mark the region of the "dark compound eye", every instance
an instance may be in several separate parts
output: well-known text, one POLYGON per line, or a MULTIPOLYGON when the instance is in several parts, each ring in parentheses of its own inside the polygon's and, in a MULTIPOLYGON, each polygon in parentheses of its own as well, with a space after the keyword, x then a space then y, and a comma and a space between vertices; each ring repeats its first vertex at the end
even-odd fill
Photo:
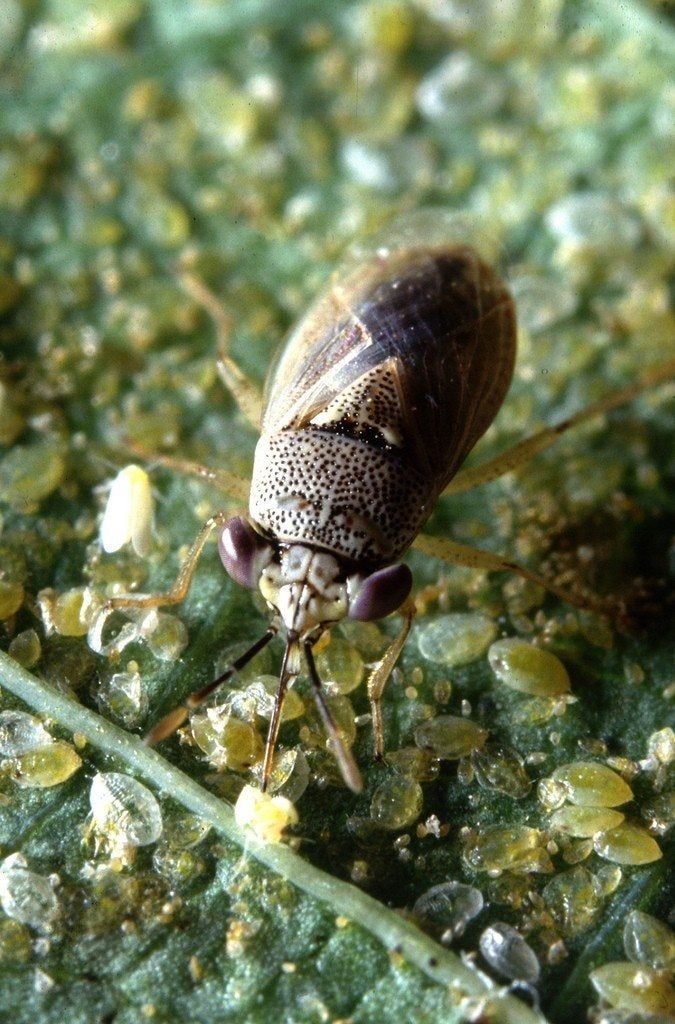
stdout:
POLYGON ((385 617, 400 607, 411 591, 412 585, 412 573, 406 564, 398 564, 377 571, 364 580, 350 606, 348 614, 350 618, 362 621, 371 621, 385 617))
POLYGON ((239 584, 250 589, 256 589, 263 568, 270 562, 273 554, 272 546, 256 533, 244 517, 234 517, 225 523, 218 538, 218 549, 223 564, 228 574, 239 584))

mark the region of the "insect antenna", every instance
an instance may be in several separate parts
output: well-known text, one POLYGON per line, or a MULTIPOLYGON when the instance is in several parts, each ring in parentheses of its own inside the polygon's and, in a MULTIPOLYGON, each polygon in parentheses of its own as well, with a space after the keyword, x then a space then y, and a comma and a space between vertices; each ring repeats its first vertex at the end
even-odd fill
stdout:
POLYGON ((304 650, 317 708, 331 743, 331 747, 347 786, 355 793, 361 792, 363 788, 363 783, 360 771, 349 749, 344 743, 327 705, 321 682, 316 668, 311 643, 304 643, 304 650))
POLYGON ((286 644, 280 674, 279 683, 275 697, 273 711, 268 729, 263 763, 261 788, 264 793, 267 789, 272 767, 273 757, 279 730, 282 709, 285 696, 289 683, 297 673, 297 669, 293 671, 297 659, 295 655, 297 648, 297 641, 295 636, 288 636, 286 644))
POLYGON ((178 729, 186 720, 190 711, 198 706, 223 683, 227 681, 249 662, 261 650, 265 647, 278 631, 276 625, 271 625, 262 636, 249 648, 229 665, 223 673, 211 682, 187 696, 185 700, 166 715, 156 724, 144 738, 145 744, 152 746, 166 738, 178 729))

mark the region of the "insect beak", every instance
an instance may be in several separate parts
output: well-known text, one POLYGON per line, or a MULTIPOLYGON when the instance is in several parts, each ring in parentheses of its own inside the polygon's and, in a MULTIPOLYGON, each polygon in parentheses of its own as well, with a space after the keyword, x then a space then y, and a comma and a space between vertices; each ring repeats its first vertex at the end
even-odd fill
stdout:
POLYGON ((278 686, 267 736, 263 762, 261 791, 266 792, 268 786, 273 764, 273 760, 281 719, 281 712, 288 687, 299 673, 300 665, 300 651, 296 633, 287 636, 278 686))
POLYGON ((286 635, 287 647, 285 658, 286 669, 289 677, 294 678, 300 674, 301 668, 301 651, 298 634, 294 630, 289 630, 286 635))
MULTIPOLYGON (((363 790, 363 782, 357 765, 349 749, 344 742, 329 709, 317 671, 312 651, 312 642, 305 640, 302 644, 309 672, 313 695, 333 752, 345 782, 352 791, 358 793, 363 790)), ((301 642, 296 631, 288 629, 286 637, 286 646, 283 659, 278 687, 268 733, 262 771, 262 787, 263 793, 267 789, 272 768, 274 752, 280 724, 282 706, 288 688, 301 670, 301 642)))

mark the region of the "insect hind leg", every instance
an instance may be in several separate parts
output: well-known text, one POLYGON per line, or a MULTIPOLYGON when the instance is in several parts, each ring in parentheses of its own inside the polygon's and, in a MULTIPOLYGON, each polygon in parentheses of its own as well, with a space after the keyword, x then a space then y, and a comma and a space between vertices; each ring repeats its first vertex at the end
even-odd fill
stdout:
POLYGON ((174 708, 157 723, 144 738, 146 745, 153 746, 166 738, 176 731, 186 720, 190 712, 202 704, 219 686, 228 681, 263 649, 278 632, 277 624, 272 624, 260 638, 240 656, 231 663, 225 671, 214 680, 205 686, 187 696, 183 702, 174 708))
POLYGON ((217 297, 195 276, 187 272, 181 272, 178 276, 178 281, 185 292, 202 308, 206 311, 212 320, 215 328, 219 353, 218 370, 222 380, 232 395, 241 413, 251 426, 258 430, 260 426, 262 413, 262 397, 260 389, 237 365, 229 354, 232 331, 232 317, 217 297))
POLYGON ((581 593, 569 591, 543 576, 530 570, 509 558, 501 555, 457 543, 446 538, 432 536, 422 533, 415 540, 412 546, 417 550, 450 564, 490 571, 506 572, 517 575, 540 586, 568 604, 606 616, 611 610, 610 602, 585 592, 581 593))
POLYGON ((526 465, 531 459, 551 446, 563 433, 587 420, 624 405, 645 391, 660 384, 675 379, 675 358, 647 369, 634 384, 610 393, 554 426, 545 428, 482 464, 459 472, 443 491, 443 496, 462 493, 489 482, 526 465))

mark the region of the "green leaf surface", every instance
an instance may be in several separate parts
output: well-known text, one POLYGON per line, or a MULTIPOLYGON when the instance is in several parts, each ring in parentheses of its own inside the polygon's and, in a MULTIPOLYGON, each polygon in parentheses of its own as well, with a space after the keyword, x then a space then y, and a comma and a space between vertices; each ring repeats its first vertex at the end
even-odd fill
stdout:
MULTIPOLYGON (((482 999, 497 1021, 578 1022, 596 1001, 588 976, 597 965, 624 958, 621 935, 627 910, 638 907, 666 921, 674 897, 672 821, 673 765, 649 759, 649 736, 673 724, 672 538, 675 521, 672 384, 568 435, 529 467, 487 487, 438 503, 429 532, 517 557, 529 567, 618 600, 622 608, 609 624, 502 577, 449 567, 416 552, 408 558, 424 602, 383 704, 388 751, 413 747, 416 726, 436 714, 465 715, 522 756, 532 787, 515 797, 481 781, 468 762, 445 761, 422 785, 423 811, 405 827, 387 832, 371 820, 371 799, 396 769, 373 762, 370 726, 359 716, 354 751, 366 781, 359 797, 342 787, 300 679, 304 715, 282 725, 281 745, 306 752, 311 772, 290 846, 261 844, 235 826, 231 804, 249 773, 213 769, 196 745, 171 739, 154 752, 138 737, 188 693, 207 683, 266 628, 264 604, 226 578, 213 546, 208 546, 185 604, 171 610, 187 628, 187 645, 172 659, 156 640, 131 642, 115 659, 95 654, 57 595, 101 597, 116 586, 150 592, 167 588, 202 520, 229 499, 209 484, 148 464, 158 507, 151 555, 102 555, 97 537, 104 496, 97 488, 131 459, 128 442, 249 477, 256 440, 216 375, 213 325, 176 282, 176 264, 187 265, 221 296, 233 318, 232 355, 260 383, 275 347, 336 266, 345 248, 392 217, 430 206, 471 210, 491 226, 520 312, 519 362, 509 398, 472 461, 478 463, 674 354, 668 283, 673 227, 666 85, 673 54, 671 30, 649 8, 541 0, 535 5, 379 2, 355 4, 139 0, 25 5, 7 0, 0 15, 0 636, 1 709, 34 710, 56 738, 75 745, 83 766, 51 789, 18 785, 5 761, 0 773, 0 855, 23 854, 31 871, 53 879, 61 913, 50 933, 0 915, 0 1021, 154 1022, 417 1022, 477 1019, 482 999), (609 761, 631 781, 630 818, 652 828, 664 858, 643 866, 624 866, 612 892, 601 857, 546 833, 552 874, 507 872, 496 878, 470 868, 461 853, 490 826, 549 829, 536 784, 560 765, 579 760, 609 761), (482 650, 467 665, 431 662, 424 630, 454 611, 488 616, 498 635, 534 640, 563 660, 575 700, 555 712, 498 682, 482 650), (91 778, 107 771, 129 773, 158 795, 167 836, 183 836, 195 814, 212 826, 201 843, 166 853, 162 843, 139 847, 131 864, 116 863, 87 835, 91 778), (518 927, 539 957, 541 1017, 522 988, 511 994, 477 951, 482 930, 498 920, 518 927), (449 948, 439 942, 443 928, 412 913, 416 899, 450 878, 480 888, 486 906, 449 948), (545 887, 576 864, 607 884, 585 926, 569 930, 556 917, 545 887), (139 673, 143 699, 128 731, 104 697, 114 673, 139 673)), ((392 618, 371 631, 336 628, 328 651, 353 651, 372 664, 397 626, 392 618)), ((275 643, 234 685, 277 672, 281 651, 275 643)), ((350 718, 368 712, 363 683, 341 700, 350 718)))
MULTIPOLYGON (((57 691, 52 691, 0 652, 3 685, 28 705, 83 736, 94 748, 152 784, 168 798, 211 824, 229 843, 221 848, 215 880, 195 900, 199 930, 186 921, 186 930, 196 939, 207 920, 218 915, 225 893, 242 890, 252 902, 247 911, 264 932, 264 958, 258 960, 252 948, 242 958, 246 982, 244 995, 232 993, 233 1005, 227 1012, 242 1013, 247 1010, 245 995, 258 1004, 260 993, 279 982, 284 963, 294 964, 292 973, 311 974, 337 1009, 359 1007, 356 1020, 387 1019, 400 1009, 392 1000, 390 985, 413 1007, 421 997, 429 1003, 423 1012, 443 1012, 450 1019, 462 1019, 447 996, 447 986, 477 1001, 489 991, 484 982, 451 952, 441 948, 417 928, 360 890, 316 868, 282 844, 264 844, 237 828, 231 807, 144 744, 57 691), (265 875, 254 860, 281 876, 265 875), (372 1019, 371 1001, 382 1017, 372 1019), (427 983, 428 978, 439 984, 435 992, 427 983)), ((204 944, 203 937, 190 948, 184 934, 178 944, 170 934, 156 941, 156 960, 163 975, 189 951, 197 957, 204 944)), ((287 978, 280 1004, 278 991, 263 999, 260 1014, 287 1012, 293 1020, 293 1005, 303 1000, 302 989, 311 985, 307 976, 298 988, 287 978)), ((500 1020, 526 1021, 538 1019, 511 998, 501 999, 500 1020)), ((143 955, 136 964, 137 991, 146 991, 148 973, 159 969, 143 955)), ((108 994, 105 974, 91 1004, 107 995, 119 998, 127 992, 126 983, 108 994)), ((222 942, 223 920, 219 920, 206 947, 222 942)), ((181 1003, 178 992, 166 993, 174 1013, 181 1003)), ((36 849, 25 829, 20 837, 29 853, 36 849)), ((50 816, 64 816, 64 804, 49 809, 50 816)), ((239 972, 228 982, 236 988, 239 972)), ((194 1000, 192 992, 181 994, 185 1000, 194 1000)))

